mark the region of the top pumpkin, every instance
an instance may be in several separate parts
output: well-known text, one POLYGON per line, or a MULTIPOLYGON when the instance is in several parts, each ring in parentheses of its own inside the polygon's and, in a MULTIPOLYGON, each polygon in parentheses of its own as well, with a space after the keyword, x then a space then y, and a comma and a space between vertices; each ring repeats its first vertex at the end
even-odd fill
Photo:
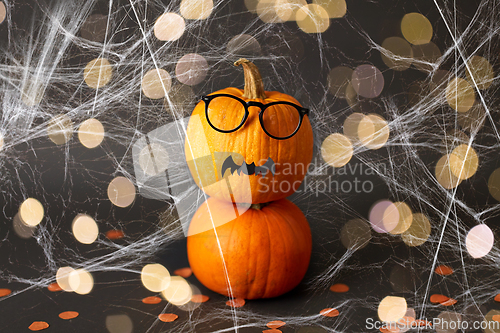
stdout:
POLYGON ((198 103, 193 112, 188 125, 185 146, 185 152, 189 168, 197 185, 209 195, 223 200, 241 203, 262 203, 277 200, 290 195, 297 190, 305 175, 312 157, 313 145, 313 135, 307 111, 292 97, 283 93, 265 91, 258 68, 251 62, 245 59, 240 59, 234 64, 243 66, 245 78, 244 90, 231 87, 220 90, 205 97, 198 103))

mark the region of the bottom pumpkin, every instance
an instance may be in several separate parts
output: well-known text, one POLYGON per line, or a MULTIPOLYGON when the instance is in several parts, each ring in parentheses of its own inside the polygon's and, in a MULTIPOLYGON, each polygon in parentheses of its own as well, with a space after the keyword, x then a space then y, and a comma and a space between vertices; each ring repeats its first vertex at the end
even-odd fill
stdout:
POLYGON ((291 290, 298 285, 305 275, 309 264, 312 248, 311 234, 308 222, 299 208, 288 200, 283 199, 269 203, 261 208, 257 204, 238 216, 238 206, 232 203, 210 198, 199 207, 190 224, 187 239, 187 250, 190 266, 197 279, 208 288, 216 292, 227 296, 248 299, 269 298, 281 295, 291 290), (237 216, 231 220, 230 216, 237 216))

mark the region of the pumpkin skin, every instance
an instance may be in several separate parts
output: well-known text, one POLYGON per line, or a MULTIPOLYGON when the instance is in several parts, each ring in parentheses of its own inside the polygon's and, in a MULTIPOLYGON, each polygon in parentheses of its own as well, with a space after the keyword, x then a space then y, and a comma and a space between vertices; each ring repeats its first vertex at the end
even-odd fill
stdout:
POLYGON ((197 279, 208 288, 223 295, 247 299, 271 298, 284 294, 298 285, 306 273, 310 259, 312 247, 311 233, 308 222, 299 208, 287 199, 283 199, 270 203, 259 210, 251 208, 231 221, 224 223, 226 217, 235 214, 236 204, 210 198, 199 207, 190 224, 187 240, 187 249, 190 266, 197 279), (229 291, 226 280, 230 280, 232 295, 229 291), (224 258, 225 268, 221 256, 221 251, 224 258), (216 226, 215 231, 212 227, 213 222, 216 226))
MULTIPOLYGON (((227 201, 242 203, 263 203, 278 200, 292 194, 297 190, 304 178, 313 153, 313 134, 308 115, 304 116, 300 129, 293 137, 283 140, 279 140, 269 137, 263 130, 259 121, 260 108, 250 106, 248 118, 242 127, 231 133, 222 133, 215 130, 208 123, 205 113, 205 102, 200 101, 194 109, 188 125, 185 146, 185 153, 189 168, 196 183, 206 194, 227 201), (261 166, 270 158, 275 162, 275 175, 247 175, 242 173, 226 171, 225 175, 221 175, 221 167, 225 159, 230 153, 238 166, 244 162, 261 166), (231 190, 227 189, 230 183, 231 190)), ((274 91, 264 91, 262 86, 261 98, 248 98, 247 83, 244 90, 231 87, 217 91, 213 94, 228 94, 238 97, 246 102, 253 101, 265 104, 280 101, 286 101, 300 105, 296 99, 286 94, 274 91)), ((289 120, 291 112, 298 112, 293 106, 281 105, 277 114, 280 121, 273 126, 287 128, 292 126, 289 120)), ((235 108, 240 106, 239 102, 235 101, 228 105, 220 105, 211 101, 210 108, 215 107, 221 110, 226 117, 235 117, 235 108)), ((245 71, 246 82, 249 74, 245 71)))

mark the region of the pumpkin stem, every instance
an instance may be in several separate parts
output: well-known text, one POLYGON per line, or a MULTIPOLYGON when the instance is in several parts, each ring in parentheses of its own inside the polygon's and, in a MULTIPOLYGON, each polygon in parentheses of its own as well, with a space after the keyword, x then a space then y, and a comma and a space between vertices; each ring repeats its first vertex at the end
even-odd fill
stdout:
POLYGON ((243 58, 241 58, 234 63, 235 67, 236 66, 242 65, 244 72, 245 81, 244 92, 243 97, 250 99, 266 99, 264 87, 261 75, 257 66, 248 60, 243 58))

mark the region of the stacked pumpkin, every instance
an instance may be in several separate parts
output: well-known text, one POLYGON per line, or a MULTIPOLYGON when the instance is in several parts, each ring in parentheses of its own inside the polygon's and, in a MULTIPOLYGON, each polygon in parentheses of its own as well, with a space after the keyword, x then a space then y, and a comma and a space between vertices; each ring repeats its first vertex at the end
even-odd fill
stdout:
POLYGON ((185 147, 185 153, 192 176, 199 187, 210 197, 199 207, 190 224, 187 241, 188 259, 193 272, 200 282, 213 291, 232 297, 251 299, 276 297, 291 290, 300 283, 308 268, 312 245, 310 229, 305 216, 297 206, 285 198, 293 193, 304 177, 312 157, 313 139, 312 129, 306 112, 294 98, 283 93, 265 91, 259 70, 254 64, 245 59, 240 59, 234 64, 243 66, 245 78, 244 90, 231 87, 217 91, 203 98, 194 109, 187 128, 185 147))

